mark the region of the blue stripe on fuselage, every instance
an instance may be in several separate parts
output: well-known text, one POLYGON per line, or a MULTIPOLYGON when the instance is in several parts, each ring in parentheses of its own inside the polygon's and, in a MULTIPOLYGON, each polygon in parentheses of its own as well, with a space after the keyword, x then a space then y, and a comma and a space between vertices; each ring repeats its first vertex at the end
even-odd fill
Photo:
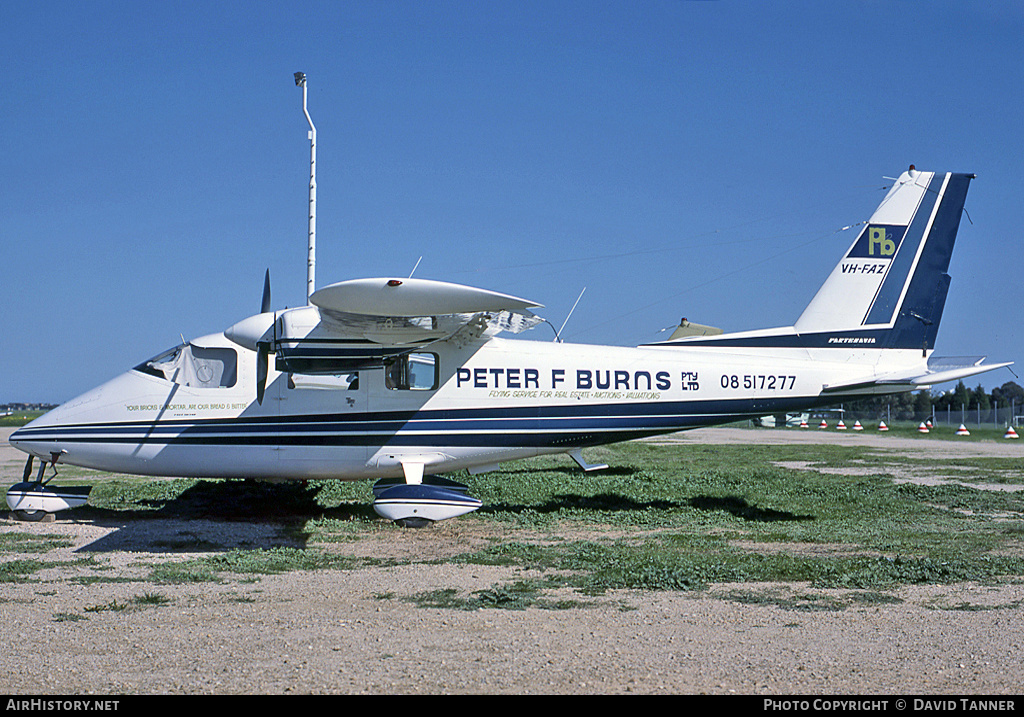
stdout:
MULTIPOLYGON (((723 423, 747 416, 797 410, 818 403, 811 398, 741 399, 653 403, 608 404, 416 411, 308 416, 163 421, 156 423, 139 421, 91 425, 25 427, 16 432, 10 439, 39 442, 151 444, 156 445, 351 445, 368 444, 424 446, 516 446, 546 447, 605 443, 654 434, 723 423)), ((829 396, 824 402, 836 402, 836 396, 829 396)))

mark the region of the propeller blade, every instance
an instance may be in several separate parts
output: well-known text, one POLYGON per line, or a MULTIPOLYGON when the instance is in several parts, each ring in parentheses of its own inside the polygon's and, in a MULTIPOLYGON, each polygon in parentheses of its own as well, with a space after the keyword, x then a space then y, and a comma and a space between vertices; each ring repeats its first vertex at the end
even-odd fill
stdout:
POLYGON ((269 344, 265 342, 259 342, 257 345, 257 363, 256 392, 257 402, 261 405, 264 397, 268 375, 269 353, 269 344))
MULTIPOLYGON (((271 345, 266 342, 257 342, 257 363, 256 392, 257 402, 261 405, 264 398, 269 369, 269 356, 271 345)), ((266 270, 261 307, 261 313, 271 312, 271 298, 270 275, 269 268, 266 270)), ((275 336, 276 334, 276 323, 275 325, 275 336)))
POLYGON ((270 280, 269 267, 266 271, 261 308, 261 313, 268 313, 271 309, 271 299, 270 280))

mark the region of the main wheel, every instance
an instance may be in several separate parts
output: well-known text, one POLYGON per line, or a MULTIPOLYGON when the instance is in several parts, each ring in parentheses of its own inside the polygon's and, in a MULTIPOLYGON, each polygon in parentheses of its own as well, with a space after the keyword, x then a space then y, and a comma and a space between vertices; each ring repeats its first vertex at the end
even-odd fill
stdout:
POLYGON ((425 518, 412 517, 395 520, 395 523, 402 527, 411 528, 422 528, 430 525, 433 521, 425 518))
POLYGON ((28 522, 37 522, 42 520, 48 513, 42 510, 31 511, 21 510, 15 510, 14 513, 17 519, 28 522))

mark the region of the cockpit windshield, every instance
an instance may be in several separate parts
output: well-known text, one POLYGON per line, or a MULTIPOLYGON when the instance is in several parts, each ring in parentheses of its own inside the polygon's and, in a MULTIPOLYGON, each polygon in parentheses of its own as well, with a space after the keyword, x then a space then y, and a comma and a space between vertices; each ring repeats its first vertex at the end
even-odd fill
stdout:
POLYGON ((237 355, 234 349, 219 347, 202 347, 189 343, 185 343, 167 351, 135 367, 135 370, 167 380, 183 386, 206 388, 228 388, 235 384, 237 377, 237 355))

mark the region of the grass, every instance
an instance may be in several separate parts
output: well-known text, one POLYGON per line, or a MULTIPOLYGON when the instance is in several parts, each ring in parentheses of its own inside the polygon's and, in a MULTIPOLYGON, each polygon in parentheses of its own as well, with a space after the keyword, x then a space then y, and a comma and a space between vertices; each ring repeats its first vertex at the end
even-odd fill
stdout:
MULTIPOLYGON (((116 599, 104 604, 83 607, 84 612, 91 613, 114 612, 121 612, 134 609, 163 606, 172 603, 171 599, 158 593, 147 593, 130 598, 127 602, 120 602, 116 599)), ((69 613, 58 613, 59 621, 68 620, 69 613)))
MULTIPOLYGON (((568 572, 565 583, 590 593, 619 589, 690 590, 721 582, 807 582, 821 587, 884 588, 915 584, 1024 578, 1024 505, 1019 492, 981 490, 967 486, 896 484, 887 473, 895 468, 920 469, 920 461, 895 454, 853 476, 778 468, 776 462, 808 461, 817 466, 863 468, 864 450, 856 445, 663 447, 636 443, 602 450, 589 458, 615 466, 604 474, 579 474, 552 457, 476 478, 472 489, 486 503, 475 519, 547 533, 553 542, 507 542, 458 559, 568 572), (615 537, 578 540, 574 535, 603 532, 615 537)), ((1015 462, 1002 459, 970 459, 972 470, 994 475, 1016 470, 1015 462)), ((956 461, 928 461, 929 472, 953 469, 959 481, 964 465, 956 461)))
MULTIPOLYGON (((826 610, 883 600, 886 592, 905 585, 1024 580, 1024 491, 982 489, 982 485, 1022 486, 1024 478, 1019 458, 922 459, 841 439, 825 445, 663 445, 632 443, 590 450, 588 460, 611 465, 607 471, 583 474, 565 457, 536 458, 476 477, 462 476, 485 507, 456 521, 480 535, 501 535, 483 546, 446 559, 458 564, 508 566, 537 576, 464 595, 445 590, 409 597, 417 605, 458 609, 541 607, 551 609, 585 605, 590 597, 616 590, 700 591, 717 584, 788 584, 855 591, 845 598, 780 597, 745 591, 730 593, 736 601, 767 599, 791 609, 826 610), (925 473, 948 480, 936 484, 900 483, 892 475, 925 473), (557 588, 580 597, 555 602, 548 597, 557 588), (782 466, 803 463, 805 471, 782 466)), ((204 541, 186 548, 199 554, 189 559, 154 563, 148 580, 154 584, 258 579, 263 575, 302 570, 349 570, 368 565, 424 562, 414 549, 385 558, 354 557, 349 549, 363 540, 406 531, 377 517, 370 508, 370 483, 253 484, 245 481, 156 480, 82 474, 96 485, 83 516, 129 523, 136 518, 187 517, 272 522, 293 537, 297 546, 227 550, 204 541)), ((46 551, 51 538, 0 533, 0 554, 46 551)), ((20 558, 0 563, 0 582, 26 580, 48 563, 20 558)))
POLYGON ((10 415, 0 416, 0 427, 19 427, 26 424, 44 414, 46 411, 17 411, 10 415))
POLYGON ((39 535, 28 533, 0 533, 0 556, 7 552, 24 553, 45 553, 57 548, 70 546, 71 542, 65 538, 59 536, 39 535))
POLYGON ((286 548, 271 548, 273 549, 234 550, 207 557, 161 564, 154 567, 151 579, 167 583, 220 581, 225 575, 242 576, 272 575, 301 570, 305 571, 329 569, 350 569, 358 563, 352 559, 323 551, 286 548))

